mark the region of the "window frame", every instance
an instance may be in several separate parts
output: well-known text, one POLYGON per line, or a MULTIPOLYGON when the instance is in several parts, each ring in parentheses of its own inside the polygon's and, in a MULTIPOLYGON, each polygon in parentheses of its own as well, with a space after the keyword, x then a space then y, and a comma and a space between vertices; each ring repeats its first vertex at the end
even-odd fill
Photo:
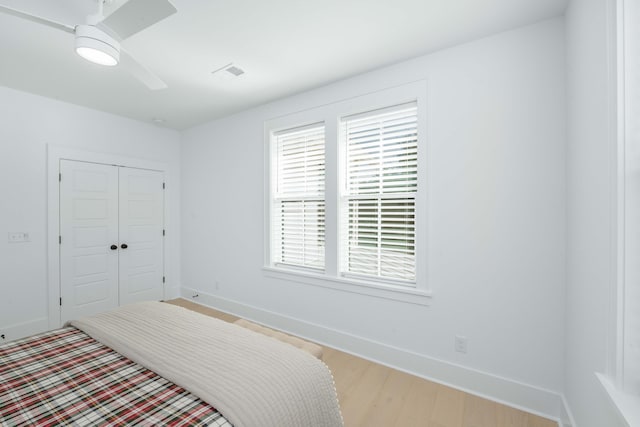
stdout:
POLYGON ((631 254, 627 253, 626 242, 629 232, 625 223, 628 213, 626 208, 627 154, 626 148, 628 127, 627 118, 627 103, 626 94, 629 89, 625 84, 629 71, 625 59, 628 47, 626 29, 630 11, 629 7, 635 4, 626 0, 615 0, 607 3, 608 41, 608 66, 611 72, 608 77, 608 111, 610 151, 609 161, 611 174, 610 185, 611 201, 612 235, 610 251, 610 263, 612 267, 610 272, 609 309, 607 331, 607 353, 606 370, 602 373, 598 372, 594 373, 621 420, 629 425, 637 425, 640 421, 640 395, 625 389, 625 384, 630 380, 625 364, 625 350, 626 330, 625 326, 626 292, 626 271, 625 266, 631 254))
MULTIPOLYGON (((271 159, 273 182, 271 196, 271 213, 274 213, 283 202, 292 201, 290 202, 299 201, 304 203, 317 201, 322 204, 326 203, 326 193, 324 189, 326 179, 323 175, 322 193, 310 194, 306 191, 296 194, 287 195, 278 186, 280 181, 278 175, 280 168, 278 161, 280 160, 278 152, 280 137, 284 135, 299 133, 311 130, 322 128, 323 140, 326 133, 324 123, 315 123, 307 126, 292 128, 276 132, 272 132, 271 151, 271 159)), ((280 251, 284 251, 283 245, 275 243, 276 234, 273 229, 282 225, 282 220, 278 224, 271 224, 270 227, 271 251, 272 250, 270 263, 274 265, 283 266, 290 268, 319 272, 324 272, 324 261, 325 253, 322 254, 322 266, 317 266, 297 264, 274 260, 278 256, 273 256, 276 248, 280 248, 280 251)), ((326 149, 326 143, 323 143, 323 149, 326 149)), ((304 253, 305 244, 302 244, 304 253)), ((323 236, 323 247, 324 245, 324 234, 323 236)), ((281 240, 283 235, 279 235, 281 240)), ((278 218, 273 218, 274 221, 278 218)))
POLYGON ((422 80, 329 103, 267 120, 264 124, 264 163, 265 167, 264 202, 264 256, 263 273, 265 277, 305 284, 421 305, 429 305, 432 293, 428 286, 428 248, 427 244, 429 219, 428 210, 428 176, 429 168, 427 82, 422 80), (341 193, 340 184, 344 178, 343 174, 339 126, 343 118, 405 104, 415 102, 418 109, 418 188, 415 207, 416 223, 415 227, 416 243, 416 273, 415 287, 382 278, 344 276, 340 274, 339 210, 341 193), (271 233, 272 198, 276 177, 272 162, 274 146, 273 135, 289 129, 293 129, 323 122, 325 129, 325 270, 321 271, 272 264, 271 259, 272 244, 271 233))
MULTIPOLYGON (((407 191, 395 193, 390 193, 383 191, 356 194, 349 190, 349 166, 347 162, 349 158, 349 143, 348 136, 344 131, 347 122, 364 118, 374 117, 386 113, 398 111, 410 104, 416 108, 416 131, 419 131, 418 126, 419 115, 416 101, 389 106, 382 109, 372 110, 353 115, 339 117, 339 134, 338 138, 339 154, 339 183, 340 187, 339 214, 339 248, 343 248, 343 252, 339 252, 340 260, 340 266, 338 274, 342 277, 391 284, 413 288, 417 288, 417 279, 410 280, 372 275, 350 271, 346 271, 345 267, 348 263, 349 243, 350 217, 348 213, 351 200, 369 201, 376 200, 382 205, 387 201, 404 199, 408 200, 412 199, 414 204, 414 240, 418 236, 415 228, 417 224, 417 198, 419 186, 412 192, 407 191)), ((414 253, 414 276, 417 275, 417 255, 414 253)), ((380 238, 383 233, 383 227, 379 226, 376 231, 380 238)), ((378 256, 376 261, 381 262, 384 257, 378 256)), ((420 164, 416 164, 416 174, 418 171, 420 164)), ((419 152, 419 137, 416 143, 419 152)), ((382 242, 376 249, 381 250, 382 242)))

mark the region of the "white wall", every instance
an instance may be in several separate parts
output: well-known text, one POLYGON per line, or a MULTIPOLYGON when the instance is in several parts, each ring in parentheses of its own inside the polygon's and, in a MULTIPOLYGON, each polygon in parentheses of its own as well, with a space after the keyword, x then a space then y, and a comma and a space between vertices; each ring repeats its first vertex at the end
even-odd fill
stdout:
MULTIPOLYGON (((563 387, 565 244, 565 85, 564 25, 562 17, 384 68, 194 128, 183 134, 182 161, 182 280, 184 287, 225 300, 230 300, 368 340, 418 355, 459 365, 558 393, 563 387), (433 301, 426 307, 263 277, 263 124, 267 119, 419 79, 428 80, 430 168, 429 173, 429 252, 427 260, 433 301), (456 333, 469 337, 468 355, 453 352, 453 344, 456 333)), ((410 369, 403 360, 396 360, 395 365, 410 369)))
POLYGON ((610 313, 612 290, 615 286, 615 206, 615 183, 616 141, 612 138, 609 119, 610 93, 616 91, 609 78, 608 26, 615 22, 608 18, 608 7, 614 3, 610 0, 573 0, 566 11, 568 106, 567 201, 567 247, 568 253, 567 264, 565 394, 578 427, 613 427, 621 425, 594 373, 608 371, 608 344, 611 340, 610 313))
POLYGON ((47 144, 89 151, 165 162, 169 167, 166 176, 168 183, 166 224, 168 228, 166 273, 172 293, 176 295, 179 284, 179 235, 180 137, 179 133, 139 122, 33 95, 0 86, 0 332, 5 334, 6 339, 43 330, 47 328, 47 187, 47 144), (14 231, 28 232, 31 241, 26 243, 7 243, 7 233, 14 231))

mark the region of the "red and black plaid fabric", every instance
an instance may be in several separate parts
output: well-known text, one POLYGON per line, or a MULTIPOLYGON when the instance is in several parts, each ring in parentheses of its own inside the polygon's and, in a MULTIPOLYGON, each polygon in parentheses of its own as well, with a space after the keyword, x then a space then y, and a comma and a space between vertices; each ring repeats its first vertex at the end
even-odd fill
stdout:
POLYGON ((49 426, 67 425, 82 426, 117 426, 128 425, 151 426, 215 426, 233 427, 214 408, 187 391, 117 353, 75 328, 64 328, 0 346, 0 426, 22 426, 26 425, 49 426))

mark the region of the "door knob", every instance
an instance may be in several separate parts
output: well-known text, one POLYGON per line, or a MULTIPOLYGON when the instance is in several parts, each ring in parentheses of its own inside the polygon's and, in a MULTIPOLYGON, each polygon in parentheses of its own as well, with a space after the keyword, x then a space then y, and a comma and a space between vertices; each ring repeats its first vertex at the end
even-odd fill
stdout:
POLYGON ((111 250, 115 250, 117 249, 117 245, 111 245, 110 248, 111 250))
POLYGON ((124 249, 128 248, 128 245, 127 244, 123 244, 122 243, 121 248, 124 249))

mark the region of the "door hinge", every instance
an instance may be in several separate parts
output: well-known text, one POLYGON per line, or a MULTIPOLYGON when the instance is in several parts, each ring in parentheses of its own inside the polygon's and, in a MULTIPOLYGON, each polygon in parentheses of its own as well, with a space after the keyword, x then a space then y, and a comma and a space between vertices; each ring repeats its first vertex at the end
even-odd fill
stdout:
POLYGON ((163 182, 162 187, 164 190, 165 188, 165 182, 163 182))
POLYGON ((59 182, 61 182, 61 178, 62 174, 60 172, 59 174, 59 182))
POLYGON ((162 282, 165 283, 165 276, 163 276, 162 282))
POLYGON ((166 234, 166 233, 165 229, 163 229, 162 234, 164 237, 166 234))
POLYGON ((59 305, 62 306, 62 299, 60 296, 59 301, 59 305))
POLYGON ((59 235, 59 244, 61 244, 62 240, 61 235, 59 235))

